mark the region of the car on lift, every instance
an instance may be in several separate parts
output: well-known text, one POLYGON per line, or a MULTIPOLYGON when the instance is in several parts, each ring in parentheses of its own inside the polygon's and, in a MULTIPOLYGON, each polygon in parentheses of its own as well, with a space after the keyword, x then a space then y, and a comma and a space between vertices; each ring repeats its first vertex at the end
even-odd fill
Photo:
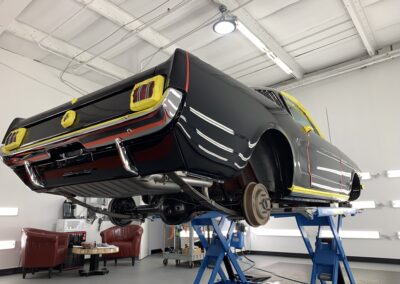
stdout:
POLYGON ((272 205, 290 207, 315 205, 328 207, 333 203, 346 203, 359 197, 361 189, 359 169, 344 153, 327 141, 305 108, 293 97, 286 93, 267 88, 250 88, 183 50, 177 49, 171 58, 165 62, 117 83, 27 119, 15 118, 6 132, 1 150, 3 160, 29 188, 36 192, 61 195, 96 212, 108 215, 113 223, 122 226, 130 223, 132 219, 142 219, 150 215, 159 215, 166 224, 179 224, 202 212, 216 210, 238 218, 244 218, 252 227, 267 223, 272 205), (108 210, 102 210, 83 202, 80 197, 111 198, 108 210), (133 196, 142 196, 143 205, 135 204, 133 196))

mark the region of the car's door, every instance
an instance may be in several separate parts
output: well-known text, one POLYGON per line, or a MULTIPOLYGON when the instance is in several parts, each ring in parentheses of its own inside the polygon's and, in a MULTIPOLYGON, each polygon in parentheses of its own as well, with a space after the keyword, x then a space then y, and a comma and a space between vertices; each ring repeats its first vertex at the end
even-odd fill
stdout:
POLYGON ((308 143, 302 143, 298 145, 307 145, 301 147, 300 151, 305 151, 308 158, 308 169, 310 176, 310 188, 315 190, 307 192, 310 194, 318 195, 322 197, 335 198, 335 199, 340 198, 342 194, 344 198, 348 191, 342 186, 343 172, 341 163, 340 154, 337 148, 323 138, 320 131, 307 111, 296 99, 284 93, 283 97, 293 118, 304 133, 303 139, 308 143))

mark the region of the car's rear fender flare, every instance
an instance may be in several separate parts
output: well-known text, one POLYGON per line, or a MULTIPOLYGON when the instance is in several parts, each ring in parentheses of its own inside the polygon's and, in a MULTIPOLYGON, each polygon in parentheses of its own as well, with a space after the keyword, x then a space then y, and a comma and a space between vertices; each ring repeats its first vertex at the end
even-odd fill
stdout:
POLYGON ((261 135, 255 148, 258 147, 273 147, 272 153, 277 154, 270 158, 274 161, 274 163, 280 174, 281 179, 278 184, 281 187, 274 190, 280 190, 282 195, 286 195, 290 193, 288 189, 293 185, 295 170, 295 153, 289 139, 285 134, 283 130, 274 127, 266 129, 261 135))

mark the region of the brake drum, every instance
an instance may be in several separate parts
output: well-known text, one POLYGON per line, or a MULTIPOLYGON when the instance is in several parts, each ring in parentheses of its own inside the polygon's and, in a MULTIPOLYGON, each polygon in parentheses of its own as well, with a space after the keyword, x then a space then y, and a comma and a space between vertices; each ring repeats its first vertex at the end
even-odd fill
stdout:
POLYGON ((248 224, 254 227, 265 225, 268 221, 270 217, 271 211, 271 200, 268 192, 265 186, 259 183, 251 182, 246 187, 244 191, 243 200, 243 205, 244 213, 246 220, 248 224))

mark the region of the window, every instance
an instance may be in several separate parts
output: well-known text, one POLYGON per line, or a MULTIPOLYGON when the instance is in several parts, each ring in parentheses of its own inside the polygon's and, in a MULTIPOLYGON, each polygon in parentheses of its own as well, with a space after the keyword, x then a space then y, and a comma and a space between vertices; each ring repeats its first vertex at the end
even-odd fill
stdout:
POLYGON ((315 132, 316 130, 316 129, 312 122, 308 119, 308 118, 293 102, 286 98, 284 98, 285 101, 292 115, 294 120, 299 123, 304 127, 305 126, 312 126, 315 132))
POLYGON ((272 90, 262 89, 254 89, 258 92, 263 95, 271 101, 273 102, 280 107, 284 107, 280 99, 276 93, 272 90))

